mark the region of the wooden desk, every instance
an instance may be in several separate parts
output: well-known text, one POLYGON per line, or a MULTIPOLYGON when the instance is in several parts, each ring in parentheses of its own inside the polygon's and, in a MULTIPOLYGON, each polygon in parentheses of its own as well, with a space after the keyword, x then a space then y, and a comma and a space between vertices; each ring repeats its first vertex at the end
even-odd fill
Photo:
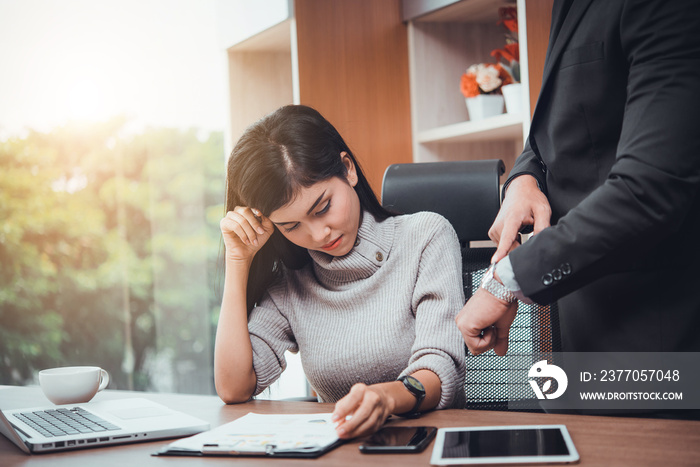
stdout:
MULTIPOLYGON (((426 414, 417 420, 397 419, 389 423, 400 425, 426 424, 441 427, 528 424, 566 424, 581 457, 580 465, 631 466, 676 466, 700 464, 700 422, 608 417, 455 410, 444 410, 426 414)), ((279 466, 369 466, 428 466, 433 445, 420 454, 405 454, 369 455, 358 452, 359 440, 350 441, 315 460, 240 458, 152 457, 152 453, 170 441, 160 441, 118 446, 78 450, 53 454, 26 455, 7 439, 0 435, 0 466, 45 466, 58 467, 93 466, 104 467, 115 466, 140 467, 144 466, 177 467, 228 465, 234 461, 236 466, 256 466, 266 463, 279 466)), ((214 427, 233 420, 249 412, 268 413, 302 413, 331 412, 334 405, 309 402, 257 401, 239 405, 225 405, 215 396, 138 393, 123 391, 106 391, 95 396, 102 399, 134 396, 145 397, 206 420, 214 427)), ((37 387, 0 386, 0 406, 8 409, 50 404, 37 387)))

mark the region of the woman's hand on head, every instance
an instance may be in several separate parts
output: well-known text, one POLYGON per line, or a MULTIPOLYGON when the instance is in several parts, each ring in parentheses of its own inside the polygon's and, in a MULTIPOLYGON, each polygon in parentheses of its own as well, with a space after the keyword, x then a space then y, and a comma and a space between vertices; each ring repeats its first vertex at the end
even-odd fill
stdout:
POLYGON ((348 439, 372 434, 381 427, 392 412, 391 402, 387 394, 376 386, 371 386, 361 383, 354 384, 349 393, 337 402, 331 419, 338 422, 336 429, 338 436, 343 439, 348 439))
POLYGON ((238 261, 251 261, 254 256, 268 240, 274 231, 274 226, 270 219, 262 215, 258 210, 243 206, 236 206, 233 211, 229 211, 226 215, 220 222, 220 226, 226 250, 226 257, 231 260, 238 261))

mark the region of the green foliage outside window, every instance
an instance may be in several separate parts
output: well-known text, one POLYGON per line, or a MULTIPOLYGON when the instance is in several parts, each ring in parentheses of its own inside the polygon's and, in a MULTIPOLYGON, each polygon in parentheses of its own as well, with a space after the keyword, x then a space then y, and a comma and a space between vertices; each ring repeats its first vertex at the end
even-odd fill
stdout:
POLYGON ((23 384, 35 382, 36 371, 48 367, 70 365, 100 365, 112 375, 111 388, 157 389, 165 371, 172 383, 168 389, 190 392, 211 392, 210 372, 213 330, 220 302, 219 221, 223 211, 224 163, 222 134, 214 132, 201 141, 196 130, 148 129, 137 135, 128 135, 124 118, 85 127, 62 126, 47 133, 34 132, 0 142, 0 384, 23 384))

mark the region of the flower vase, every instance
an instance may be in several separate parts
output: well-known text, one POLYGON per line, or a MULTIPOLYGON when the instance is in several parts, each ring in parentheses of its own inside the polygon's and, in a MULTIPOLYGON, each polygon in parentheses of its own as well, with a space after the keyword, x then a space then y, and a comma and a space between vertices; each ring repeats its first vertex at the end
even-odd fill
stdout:
POLYGON ((521 114, 523 110, 522 101, 522 83, 514 83, 512 84, 502 86, 501 90, 504 98, 506 111, 509 114, 521 114))
POLYGON ((465 98, 470 120, 475 121, 503 113, 504 101, 503 96, 499 94, 480 94, 475 97, 465 98))

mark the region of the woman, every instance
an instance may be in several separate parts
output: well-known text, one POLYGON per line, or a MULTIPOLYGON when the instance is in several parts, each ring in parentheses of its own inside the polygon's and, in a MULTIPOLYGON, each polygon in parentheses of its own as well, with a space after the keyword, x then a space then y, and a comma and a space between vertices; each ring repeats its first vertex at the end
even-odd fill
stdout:
POLYGON ((236 145, 228 162, 226 215, 220 223, 226 250, 225 286, 215 345, 215 378, 218 395, 227 403, 245 402, 272 384, 285 368, 284 351, 300 352, 305 375, 322 402, 336 402, 333 418, 338 422, 337 431, 340 438, 350 438, 375 432, 390 414, 402 414, 463 405, 464 345, 453 319, 464 303, 458 240, 450 224, 434 212, 397 216, 385 210, 377 200, 347 145, 334 127, 316 111, 306 106, 284 106, 249 127, 236 145))

